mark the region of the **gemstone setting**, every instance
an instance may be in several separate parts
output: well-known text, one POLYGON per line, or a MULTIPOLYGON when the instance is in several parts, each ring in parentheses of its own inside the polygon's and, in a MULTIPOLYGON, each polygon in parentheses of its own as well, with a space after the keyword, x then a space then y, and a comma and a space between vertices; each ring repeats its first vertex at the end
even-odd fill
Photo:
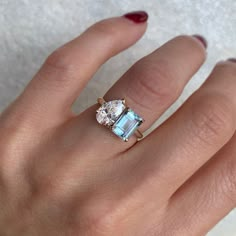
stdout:
POLYGON ((96 114, 96 118, 98 122, 99 123, 109 128, 115 135, 119 137, 124 141, 128 141, 129 138, 135 133, 139 141, 143 137, 142 133, 138 130, 138 127, 143 123, 143 119, 131 109, 126 105, 125 99, 117 100, 115 100, 107 102, 102 98, 98 98, 98 103, 100 104, 100 108, 97 109, 96 114))
POLYGON ((124 100, 112 100, 114 101, 104 102, 101 106, 97 111, 96 116, 97 121, 101 124, 110 127, 114 124, 123 112, 124 111, 126 107, 124 103, 124 100))
POLYGON ((117 121, 113 124, 112 129, 113 133, 125 141, 129 141, 128 140, 134 133, 143 122, 143 119, 137 114, 132 110, 129 108, 127 108, 122 114, 117 121))

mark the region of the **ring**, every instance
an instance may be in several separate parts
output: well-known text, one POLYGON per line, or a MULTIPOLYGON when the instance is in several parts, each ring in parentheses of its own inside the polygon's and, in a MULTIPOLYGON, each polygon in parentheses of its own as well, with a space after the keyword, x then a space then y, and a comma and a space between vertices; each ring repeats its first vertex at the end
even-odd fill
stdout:
POLYGON ((100 108, 96 110, 96 118, 99 124, 103 125, 109 128, 116 135, 122 139, 122 140, 127 142, 132 135, 135 134, 137 138, 138 142, 141 138, 142 140, 143 135, 138 129, 138 128, 144 121, 141 117, 128 107, 127 107, 125 99, 115 100, 106 102, 103 98, 98 98, 97 101, 100 106, 100 108))

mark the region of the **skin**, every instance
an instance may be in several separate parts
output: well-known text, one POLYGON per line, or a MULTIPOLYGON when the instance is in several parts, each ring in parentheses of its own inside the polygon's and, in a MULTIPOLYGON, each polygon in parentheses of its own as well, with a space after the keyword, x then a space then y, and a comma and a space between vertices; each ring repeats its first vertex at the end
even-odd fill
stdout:
MULTIPOLYGON (((236 121, 236 63, 228 61, 218 63, 202 87, 194 93, 175 114, 149 135, 138 143, 133 136, 127 143, 123 142, 107 129, 96 122, 95 112, 99 105, 94 105, 79 115, 72 114, 71 106, 98 68, 111 57, 131 46, 143 35, 147 27, 146 23, 137 24, 123 17, 118 17, 99 22, 87 30, 80 36, 56 51, 48 57, 43 66, 23 92, 2 114, 0 120, 0 235, 7 236, 23 235, 28 236, 44 235, 57 236, 71 235, 100 236, 116 235, 132 236, 155 235, 196 236, 204 235, 222 218, 236 206, 236 139, 235 135, 236 121)), ((195 38, 190 36, 178 36, 133 65, 104 96, 107 101, 125 97, 128 105, 146 120, 141 127, 142 132, 147 130, 160 115, 178 98, 186 84, 203 63, 206 57, 205 47, 195 38)))

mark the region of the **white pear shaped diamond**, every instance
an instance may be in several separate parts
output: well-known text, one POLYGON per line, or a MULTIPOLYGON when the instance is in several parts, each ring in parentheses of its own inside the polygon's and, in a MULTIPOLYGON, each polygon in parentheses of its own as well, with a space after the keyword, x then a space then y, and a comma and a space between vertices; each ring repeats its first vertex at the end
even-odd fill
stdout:
POLYGON ((112 100, 114 101, 104 102, 101 106, 98 110, 97 109, 96 118, 98 122, 99 123, 106 126, 112 126, 116 121, 125 109, 126 107, 123 100, 112 100))

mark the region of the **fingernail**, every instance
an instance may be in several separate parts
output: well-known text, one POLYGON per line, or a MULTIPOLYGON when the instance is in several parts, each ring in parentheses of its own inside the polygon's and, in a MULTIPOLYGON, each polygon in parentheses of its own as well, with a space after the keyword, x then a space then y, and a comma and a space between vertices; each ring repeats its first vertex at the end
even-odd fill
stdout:
POLYGON ((148 14, 144 11, 133 11, 135 12, 130 12, 124 15, 124 17, 136 23, 142 23, 147 21, 148 19, 148 14))
POLYGON ((236 58, 230 58, 226 61, 228 61, 236 63, 236 58))
POLYGON ((193 37, 200 41, 205 48, 207 48, 208 44, 207 41, 203 36, 199 35, 195 34, 197 35, 192 35, 192 37, 193 37))

